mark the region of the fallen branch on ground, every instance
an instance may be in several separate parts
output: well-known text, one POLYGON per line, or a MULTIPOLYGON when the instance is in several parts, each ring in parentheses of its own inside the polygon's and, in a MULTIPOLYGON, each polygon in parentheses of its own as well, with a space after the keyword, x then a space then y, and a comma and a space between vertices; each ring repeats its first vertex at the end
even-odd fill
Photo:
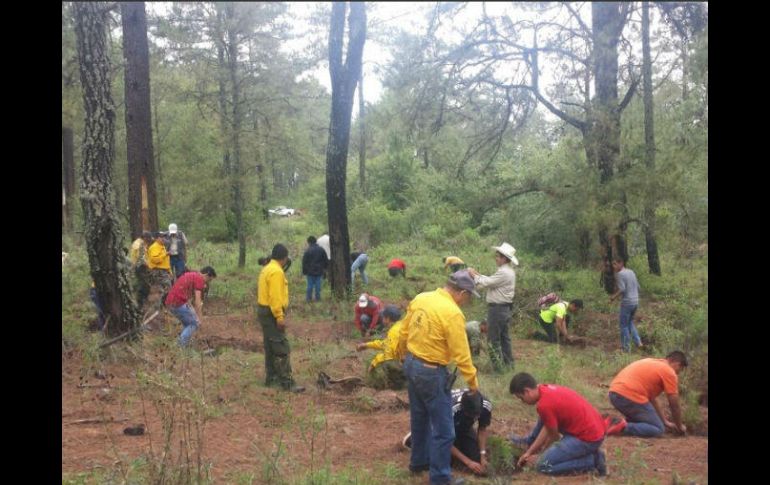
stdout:
POLYGON ((112 418, 108 419, 98 418, 88 418, 69 422, 64 424, 68 425, 83 424, 93 424, 108 423, 112 423, 123 422, 128 421, 128 418, 120 418, 116 419, 112 418))
POLYGON ((107 341, 101 344, 100 344, 99 348, 104 348, 109 346, 137 332, 142 331, 146 329, 149 322, 150 322, 158 316, 160 312, 156 311, 138 327, 107 341))

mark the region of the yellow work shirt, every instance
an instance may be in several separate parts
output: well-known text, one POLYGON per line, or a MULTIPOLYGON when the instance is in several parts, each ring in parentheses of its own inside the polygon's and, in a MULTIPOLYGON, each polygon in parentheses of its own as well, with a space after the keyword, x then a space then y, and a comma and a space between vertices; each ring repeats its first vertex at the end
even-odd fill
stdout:
POLYGON ((170 270, 171 269, 169 256, 164 245, 156 241, 148 248, 146 262, 149 269, 161 269, 170 270))
POLYGON ((555 318, 564 318, 567 313, 567 302, 559 302, 552 305, 548 309, 540 311, 540 318, 546 323, 553 323, 555 318))
POLYGON ((285 312, 289 302, 288 283, 281 265, 275 260, 271 260, 261 271, 258 280, 257 301, 259 305, 269 306, 277 322, 281 322, 284 320, 285 312))
POLYGON ((389 360, 400 359, 400 355, 398 353, 399 336, 402 325, 402 321, 399 321, 394 324, 390 328, 385 339, 371 341, 366 343, 365 346, 370 349, 381 350, 373 359, 370 366, 372 369, 383 362, 389 360))
POLYGON ((439 288, 434 291, 419 294, 409 304, 406 315, 402 321, 398 347, 399 355, 405 355, 405 349, 421 360, 446 366, 453 360, 471 389, 478 389, 477 371, 473 364, 465 328, 465 316, 450 294, 444 288, 439 288))

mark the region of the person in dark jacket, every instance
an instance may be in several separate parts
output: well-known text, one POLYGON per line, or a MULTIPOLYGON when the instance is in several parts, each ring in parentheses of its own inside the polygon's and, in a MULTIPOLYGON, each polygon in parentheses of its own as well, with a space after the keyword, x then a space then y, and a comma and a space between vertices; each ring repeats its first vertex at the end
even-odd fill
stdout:
POLYGON ((327 267, 328 263, 328 258, 324 249, 318 245, 315 236, 309 236, 307 239, 308 247, 303 256, 302 263, 302 273, 307 277, 306 302, 312 301, 313 292, 315 292, 315 300, 320 302, 320 295, 322 278, 327 267))

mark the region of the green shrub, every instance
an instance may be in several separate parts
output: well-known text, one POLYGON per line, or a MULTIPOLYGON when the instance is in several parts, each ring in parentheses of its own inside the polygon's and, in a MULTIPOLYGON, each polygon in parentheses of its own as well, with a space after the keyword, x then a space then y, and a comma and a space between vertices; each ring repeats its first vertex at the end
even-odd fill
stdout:
POLYGON ((497 475, 511 475, 516 469, 516 463, 525 450, 513 445, 510 441, 498 436, 490 436, 487 441, 487 448, 489 455, 489 475, 493 477, 497 475))

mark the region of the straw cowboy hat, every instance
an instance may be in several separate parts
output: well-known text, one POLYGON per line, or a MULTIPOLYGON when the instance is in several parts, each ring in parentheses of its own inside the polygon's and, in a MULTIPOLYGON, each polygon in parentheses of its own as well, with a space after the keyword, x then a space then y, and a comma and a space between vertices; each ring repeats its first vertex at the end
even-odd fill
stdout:
POLYGON ((492 248, 507 258, 515 265, 519 265, 518 259, 514 256, 516 251, 514 247, 509 244, 505 242, 500 245, 501 246, 495 247, 493 246, 492 248))

